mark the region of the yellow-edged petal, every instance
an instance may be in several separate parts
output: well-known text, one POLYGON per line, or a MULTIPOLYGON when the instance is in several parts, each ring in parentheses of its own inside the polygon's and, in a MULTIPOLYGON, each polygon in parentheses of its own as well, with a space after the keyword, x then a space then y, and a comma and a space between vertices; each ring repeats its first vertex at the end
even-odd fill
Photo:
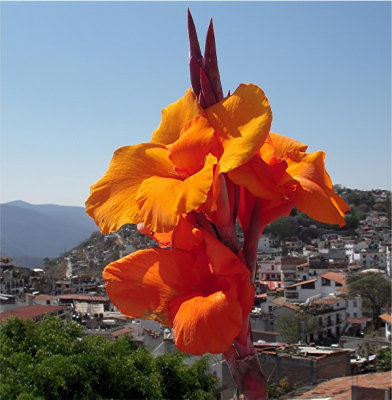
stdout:
POLYGON ((191 175, 199 171, 204 165, 207 154, 211 153, 217 156, 217 148, 218 144, 214 134, 214 130, 209 123, 207 119, 201 116, 196 116, 191 122, 187 124, 179 139, 170 145, 167 146, 169 150, 169 156, 171 160, 176 167, 176 170, 183 171, 188 175, 191 175))
POLYGON ((288 164, 287 172, 298 181, 300 185, 291 197, 297 201, 296 205, 299 210, 303 211, 311 217, 321 222, 331 224, 345 226, 344 213, 350 209, 347 204, 334 193, 332 182, 325 168, 324 160, 325 156, 324 152, 318 151, 316 152, 307 154, 300 152, 296 152, 288 153, 286 160, 288 164))
POLYGON ((158 128, 153 132, 151 142, 159 143, 167 145, 173 143, 178 139, 183 128, 186 123, 194 118, 195 116, 200 114, 201 109, 197 101, 196 95, 189 88, 183 97, 171 104, 166 108, 162 110, 161 122, 158 128))
POLYGON ((262 90, 255 85, 251 84, 241 84, 232 95, 205 110, 208 119, 218 135, 222 143, 224 150, 223 154, 219 161, 221 174, 234 169, 245 163, 256 154, 267 137, 270 127, 272 119, 272 114, 268 100, 262 90))
POLYGON ((288 153, 295 151, 306 152, 308 146, 296 140, 276 133, 270 132, 269 135, 274 147, 275 155, 278 157, 284 157, 288 153))
POLYGON ((229 172, 228 174, 231 180, 236 184, 244 187, 255 196, 259 198, 270 199, 281 197, 282 191, 280 187, 278 186, 273 173, 273 169, 262 159, 257 155, 250 159, 247 163, 229 172))
POLYGON ((91 193, 86 202, 86 213, 93 218, 100 229, 102 233, 109 233, 113 231, 117 231, 122 225, 129 223, 137 223, 141 222, 139 210, 136 201, 136 193, 141 183, 144 180, 152 176, 171 177, 174 175, 174 167, 168 156, 168 150, 162 145, 150 143, 144 143, 139 145, 122 147, 115 151, 108 169, 100 180, 95 183, 91 188, 91 193))
POLYGON ((167 232, 173 229, 176 225, 181 214, 184 214, 196 210, 205 202, 213 180, 213 168, 217 161, 215 157, 209 154, 206 159, 204 167, 197 173, 182 181, 177 179, 172 179, 165 177, 154 176, 143 181, 138 191, 136 200, 139 208, 139 213, 146 227, 155 232, 167 232))

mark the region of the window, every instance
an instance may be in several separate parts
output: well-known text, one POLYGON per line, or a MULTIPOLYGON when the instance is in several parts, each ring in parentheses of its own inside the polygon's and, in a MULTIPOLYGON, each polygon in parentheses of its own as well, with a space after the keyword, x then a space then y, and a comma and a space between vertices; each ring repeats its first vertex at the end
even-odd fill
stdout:
POLYGON ((272 271, 274 271, 274 265, 272 265, 271 268, 272 271))
POLYGON ((357 307, 357 302, 355 299, 353 302, 353 307, 357 307))
POLYGON ((302 285, 302 289, 314 289, 315 287, 315 282, 312 282, 308 283, 304 285, 302 285))

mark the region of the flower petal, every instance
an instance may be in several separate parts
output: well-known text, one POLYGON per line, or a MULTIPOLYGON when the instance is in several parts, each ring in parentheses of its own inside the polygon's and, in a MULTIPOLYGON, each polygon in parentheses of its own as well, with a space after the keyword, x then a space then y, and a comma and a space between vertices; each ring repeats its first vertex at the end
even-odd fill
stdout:
POLYGON ((269 136, 274 147, 274 152, 277 157, 284 157, 287 153, 295 151, 306 152, 308 146, 298 141, 293 139, 276 133, 270 132, 269 136))
POLYGON ((213 169, 216 162, 216 158, 210 154, 206 159, 205 165, 203 169, 183 181, 166 177, 154 176, 143 181, 137 193, 136 199, 139 209, 139 213, 147 228, 155 232, 167 232, 173 229, 176 225, 180 215, 196 210, 205 202, 213 180, 213 169))
POLYGON ((332 182, 325 168, 324 160, 325 156, 324 152, 319 151, 307 154, 299 152, 294 152, 288 153, 286 160, 288 164, 287 172, 301 184, 297 189, 290 197, 297 201, 297 208, 313 218, 321 222, 330 224, 343 226, 345 225, 344 214, 349 208, 347 204, 334 193, 332 182))
POLYGON ((231 180, 236 184, 244 187, 255 196, 259 198, 270 199, 277 198, 282 196, 282 191, 277 184, 274 175, 273 170, 258 154, 250 159, 247 163, 229 172, 228 174, 231 180))
POLYGON ((162 145, 150 143, 143 143, 138 145, 122 147, 115 151, 108 169, 100 180, 91 187, 91 193, 86 202, 86 211, 95 221, 99 227, 102 233, 109 233, 113 231, 117 231, 122 225, 129 223, 137 223, 141 222, 140 215, 135 196, 142 181, 152 176, 169 177, 174 177, 174 167, 168 157, 168 150, 162 145))
POLYGON ((204 295, 193 296, 188 299, 177 298, 172 302, 171 307, 176 310, 173 326, 176 345, 183 352, 199 355, 208 352, 213 354, 222 353, 228 349, 234 339, 239 333, 241 329, 243 316, 241 306, 237 299, 233 297, 229 291, 218 291, 208 296, 204 295))
POLYGON ((199 171, 204 165, 207 154, 212 153, 217 157, 217 148, 218 144, 214 134, 214 129, 209 124, 207 119, 201 116, 198 116, 187 124, 179 139, 170 145, 168 146, 170 159, 177 168, 185 171, 187 175, 191 175, 199 171))
POLYGON ((103 272, 107 293, 120 312, 132 318, 152 319, 171 327, 171 321, 168 316, 168 304, 174 297, 183 295, 189 292, 198 285, 191 273, 195 258, 189 253, 179 250, 149 249, 135 252, 108 265, 103 272))
POLYGON ((272 119, 272 113, 267 98, 261 89, 252 84, 241 84, 232 95, 205 110, 208 120, 218 134, 224 148, 224 152, 220 160, 220 169, 221 173, 227 172, 245 163, 256 154, 267 137, 270 127, 272 119))
POLYGON ((166 108, 162 110, 162 115, 161 122, 158 128, 153 132, 151 142, 166 144, 170 144, 176 141, 179 137, 183 126, 201 112, 201 109, 197 101, 196 95, 189 88, 183 97, 171 104, 166 108))

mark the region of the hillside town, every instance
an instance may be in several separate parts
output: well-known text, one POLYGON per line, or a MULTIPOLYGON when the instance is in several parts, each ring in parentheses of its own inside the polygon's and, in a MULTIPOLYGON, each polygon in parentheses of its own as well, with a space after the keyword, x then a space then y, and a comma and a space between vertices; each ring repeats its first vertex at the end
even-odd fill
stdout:
MULTIPOLYGON (((348 219, 357 219, 346 230, 307 221, 305 227, 297 217, 294 233, 281 226, 269 227, 260 238, 258 249, 255 302, 251 315, 253 341, 258 352, 264 374, 277 384, 284 378, 298 386, 311 385, 327 380, 377 371, 377 355, 379 351, 390 347, 392 322, 390 302, 376 303, 360 283, 377 282, 377 289, 381 290, 384 282, 387 288, 391 278, 391 249, 392 245, 390 215, 383 205, 390 203, 390 191, 372 191, 370 204, 360 198, 350 204, 352 209, 348 219)), ((96 233, 80 245, 56 259, 47 259, 41 267, 32 269, 19 267, 10 258, 2 258, 0 265, 0 284, 1 322, 12 316, 39 321, 49 313, 85 326, 87 334, 99 335, 113 341, 122 335, 128 335, 136 342, 144 345, 155 355, 176 351, 171 329, 155 322, 128 318, 120 313, 108 298, 101 275, 104 266, 114 260, 153 244, 149 238, 139 234, 135 226, 126 225, 117 232, 107 235, 96 233)), ((224 361, 215 356, 211 367, 222 383, 221 398, 228 399, 234 387, 224 361)), ((341 187, 341 195, 351 201, 359 194, 341 187)), ((378 388, 381 394, 389 389, 382 386, 378 388)))

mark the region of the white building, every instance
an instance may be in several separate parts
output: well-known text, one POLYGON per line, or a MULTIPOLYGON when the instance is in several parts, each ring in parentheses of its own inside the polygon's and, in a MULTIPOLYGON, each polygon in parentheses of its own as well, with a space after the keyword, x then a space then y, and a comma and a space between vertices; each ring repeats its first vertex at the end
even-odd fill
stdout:
POLYGON ((266 235, 262 235, 259 240, 258 247, 258 251, 265 252, 270 252, 277 249, 276 248, 276 247, 278 244, 276 240, 271 238, 270 237, 266 235))

